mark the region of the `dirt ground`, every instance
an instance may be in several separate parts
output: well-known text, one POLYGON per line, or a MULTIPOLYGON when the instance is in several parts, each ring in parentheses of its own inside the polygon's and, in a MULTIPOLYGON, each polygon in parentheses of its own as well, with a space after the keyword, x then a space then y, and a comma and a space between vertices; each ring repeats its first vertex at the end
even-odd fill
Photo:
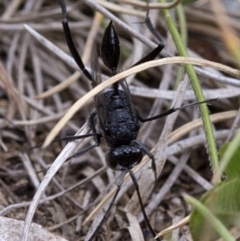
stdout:
MULTIPOLYGON (((63 55, 60 50, 69 55, 61 24, 62 16, 60 7, 57 1, 30 0, 20 1, 14 0, 10 1, 0 0, 0 173, 0 214, 5 217, 21 220, 25 220, 30 204, 46 173, 61 151, 65 154, 56 160, 62 162, 79 150, 95 143, 91 137, 72 142, 60 140, 54 142, 44 149, 40 147, 52 129, 74 103, 91 90, 90 82, 80 75, 74 62, 63 55), (25 23, 41 36, 34 36, 25 28, 25 23), (41 37, 46 38, 52 45, 47 48, 41 37)), ((161 119, 141 124, 140 132, 137 139, 153 151, 157 167, 158 177, 155 181, 149 158, 145 157, 135 171, 146 212, 152 226, 157 233, 178 222, 191 213, 192 207, 181 197, 184 192, 199 199, 211 186, 212 168, 203 128, 201 127, 200 114, 198 106, 192 106, 161 119)), ((46 229, 68 240, 84 240, 94 220, 102 216, 106 209, 105 203, 115 189, 120 173, 112 170, 105 165, 105 154, 108 149, 103 140, 100 146, 63 164, 42 192, 42 200, 35 211, 33 222, 41 225, 46 229), (85 223, 86 219, 90 215, 90 220, 85 223), (99 209, 104 212, 98 214, 99 209), (96 212, 91 214, 96 207, 96 212)), ((239 89, 239 79, 226 69, 239 67, 224 38, 224 32, 219 24, 210 1, 201 0, 172 8, 170 12, 185 41, 189 56, 222 64, 223 68, 213 67, 209 61, 204 66, 196 65, 195 69, 206 99, 219 98, 208 105, 214 132, 217 149, 224 143, 232 138, 238 125, 239 89)), ((127 78, 134 105, 144 117, 156 115, 171 108, 172 104, 181 105, 196 102, 186 71, 185 64, 166 64, 142 71, 127 78)), ((121 43, 121 63, 120 72, 128 69, 156 46, 157 41, 143 23, 147 10, 143 7, 130 5, 121 1, 106 2, 102 1, 90 1, 97 8, 100 4, 126 25, 113 21, 121 43)), ((107 220, 98 233, 96 240, 152 240, 151 234, 146 227, 132 181, 128 177, 122 188, 107 220)), ((84 1, 72 1, 67 1, 69 23, 79 52, 87 66, 91 66, 93 44, 100 45, 103 33, 111 17, 101 15, 84 1)), ((162 59, 179 55, 168 28, 167 21, 159 9, 151 9, 149 15, 155 28, 163 37, 165 47, 158 59, 162 59)), ((61 127, 58 138, 74 134, 81 129, 82 133, 88 133, 88 128, 84 124, 94 108, 93 97, 89 99, 80 110, 61 127)), ((232 32, 239 38, 240 1, 231 1, 231 5, 224 5, 232 32)), ((192 240, 186 223, 163 237, 168 240, 192 240)), ((109 71, 99 62, 105 79, 109 71)))

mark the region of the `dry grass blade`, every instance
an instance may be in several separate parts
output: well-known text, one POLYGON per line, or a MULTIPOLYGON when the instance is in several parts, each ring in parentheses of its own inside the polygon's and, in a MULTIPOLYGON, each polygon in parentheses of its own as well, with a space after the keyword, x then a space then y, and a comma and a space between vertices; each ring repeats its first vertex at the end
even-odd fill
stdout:
POLYGON ((127 215, 128 221, 129 219, 129 224, 128 229, 130 234, 133 241, 144 241, 144 238, 140 227, 137 219, 135 216, 128 212, 127 215))
MULTIPOLYGON (((149 3, 149 8, 152 9, 170 9, 175 7, 182 2, 180 1, 182 0, 176 0, 174 1, 173 1, 169 3, 149 3)), ((147 7, 147 3, 143 2, 136 1, 132 0, 118 0, 118 2, 124 3, 137 7, 142 7, 146 8, 147 7)))
MULTIPOLYGON (((30 225, 31 225, 32 219, 38 205, 42 196, 43 196, 45 190, 49 183, 57 172, 61 167, 66 160, 72 155, 77 146, 77 143, 73 142, 69 143, 68 143, 53 163, 46 174, 34 196, 34 199, 31 204, 29 208, 25 222, 23 234, 22 239, 23 240, 27 239, 30 225)), ((82 134, 86 134, 87 132, 85 126, 77 133, 77 135, 82 134)))
POLYGON ((214 13, 216 17, 216 20, 221 30, 221 36, 226 45, 229 50, 229 51, 235 60, 238 67, 240 67, 240 41, 234 28, 233 28, 229 19, 222 3, 217 1, 211 1, 211 3, 213 7, 214 13))
POLYGON ((165 229, 160 232, 156 235, 156 238, 160 237, 166 234, 171 232, 176 229, 182 226, 187 224, 189 222, 190 216, 188 216, 186 217, 180 221, 180 222, 168 227, 168 228, 165 229))
POLYGON ((114 12, 127 14, 132 15, 138 16, 141 17, 145 17, 145 12, 132 9, 128 9, 124 8, 124 6, 122 7, 119 5, 112 3, 100 0, 98 0, 98 3, 102 6, 114 12))
POLYGON ((138 73, 147 69, 152 68, 163 65, 172 64, 191 64, 201 66, 214 68, 221 71, 225 72, 238 78, 240 78, 240 71, 224 65, 210 61, 199 59, 194 58, 178 57, 173 57, 169 58, 165 58, 163 59, 150 61, 134 67, 130 69, 120 73, 112 77, 106 81, 102 83, 89 92, 83 97, 76 102, 68 111, 65 115, 60 121, 52 130, 46 139, 44 143, 43 147, 47 147, 56 136, 66 123, 71 119, 73 115, 83 107, 88 101, 99 93, 103 90, 119 80, 123 79, 132 74, 138 73))
MULTIPOLYGON (((176 95, 176 91, 168 90, 151 89, 144 87, 138 87, 132 86, 131 85, 130 90, 133 95, 138 96, 150 98, 159 98, 167 100, 173 100, 176 95)), ((240 95, 240 89, 236 88, 231 88, 225 89, 227 88, 221 88, 223 89, 208 90, 204 90, 203 92, 206 99, 231 98, 236 97, 240 95)), ((183 100, 195 100, 195 95, 193 91, 189 90, 187 90, 183 100)))
POLYGON ((31 27, 29 25, 25 24, 24 26, 28 32, 32 34, 37 40, 47 48, 53 52, 55 54, 61 59, 63 60, 71 66, 73 66, 77 71, 79 68, 73 59, 65 53, 55 45, 53 44, 37 32, 31 27))
POLYGON ((13 81, 8 74, 1 61, 0 64, 0 86, 3 91, 5 91, 10 101, 7 115, 6 116, 6 121, 7 119, 11 120, 17 110, 18 110, 18 112, 24 116, 25 116, 26 110, 26 105, 23 100, 17 89, 14 85, 14 83, 13 81))

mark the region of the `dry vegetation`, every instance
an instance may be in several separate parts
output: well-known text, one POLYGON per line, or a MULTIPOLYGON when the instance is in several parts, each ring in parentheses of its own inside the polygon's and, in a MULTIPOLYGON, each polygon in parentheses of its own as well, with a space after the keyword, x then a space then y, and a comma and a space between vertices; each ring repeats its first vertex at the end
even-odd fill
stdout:
MULTIPOLYGON (((23 24, 27 24, 63 51, 69 53, 63 34, 61 22, 61 11, 57 1, 29 0, 0 0, 0 149, 0 215, 20 220, 24 220, 32 199, 47 170, 67 143, 61 141, 55 142, 45 149, 35 148, 29 152, 29 148, 41 144, 58 121, 76 101, 90 90, 90 84, 76 72, 74 64, 65 61, 49 50, 26 30, 23 24), (53 89, 61 83, 65 83, 66 79, 75 82, 60 91, 58 87, 54 93, 47 93, 39 98, 40 94, 53 89)), ((147 178, 139 181, 144 203, 152 225, 158 233, 171 225, 178 222, 190 213, 191 209, 180 196, 185 192, 197 198, 211 187, 212 174, 202 127, 192 125, 194 119, 199 119, 199 113, 196 107, 190 107, 171 116, 142 125, 138 139, 151 149, 155 147, 156 159, 160 175, 155 185, 148 159, 138 169, 137 178, 147 178), (166 162, 162 171, 160 170, 166 158, 166 162), (176 131, 170 135, 171 128, 176 131)), ((35 213, 33 221, 69 240, 84 240, 92 222, 83 223, 94 208, 107 197, 116 184, 119 173, 106 167, 104 155, 107 146, 102 145, 88 153, 64 163, 48 185, 44 193, 45 201, 41 201, 35 213)), ((186 78, 183 65, 163 65, 142 72, 129 78, 130 87, 135 105, 144 116, 157 114, 171 107, 172 100, 185 103, 196 101, 186 78), (176 93, 178 83, 182 82, 181 89, 186 94, 176 93)), ((220 97, 217 101, 211 103, 210 111, 214 116, 214 130, 218 149, 227 140, 231 139, 237 125, 237 110, 239 105, 240 83, 230 72, 224 73, 212 68, 196 67, 197 71, 206 99, 220 97)), ((234 61, 221 37, 221 32, 208 1, 198 1, 185 7, 188 35, 189 55, 220 63, 230 67, 237 68, 234 61)), ((141 240, 141 229, 148 240, 149 238, 134 192, 132 182, 128 180, 124 185, 108 220, 101 230, 98 240, 132 240, 131 236, 138 235, 136 240, 141 240), (139 223, 134 218, 136 214, 139 223)), ((121 69, 126 70, 155 46, 150 40, 154 39, 144 25, 137 23, 144 21, 145 9, 122 4, 120 0, 113 14, 142 36, 142 41, 137 40, 132 33, 115 23, 116 28, 119 34, 122 48, 121 69)), ((89 67, 93 41, 99 44, 105 27, 109 20, 95 13, 91 7, 80 1, 66 1, 70 25, 79 50, 89 67)), ((89 114, 94 108, 92 100, 83 106, 63 128, 58 137, 76 133, 84 124, 89 114)), ((150 17, 156 28, 164 36, 165 46, 162 57, 175 56, 176 50, 159 10, 150 10, 150 17)), ((232 5, 226 8, 232 26, 239 37, 240 5, 239 1, 231 1, 232 5)), ((64 154, 69 156, 78 149, 91 145, 91 137, 81 142, 72 142, 64 154)), ((172 240, 191 240, 187 225, 175 230, 172 240)), ((172 12, 176 18, 176 8, 172 12)), ((107 73, 103 67, 102 72, 107 73)))

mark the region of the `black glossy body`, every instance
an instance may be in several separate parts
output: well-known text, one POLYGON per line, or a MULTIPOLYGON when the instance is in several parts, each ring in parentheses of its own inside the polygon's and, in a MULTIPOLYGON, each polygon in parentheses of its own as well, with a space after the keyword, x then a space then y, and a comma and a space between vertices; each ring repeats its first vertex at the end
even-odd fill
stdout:
POLYGON ((102 41, 101 50, 102 55, 102 59, 104 63, 113 73, 114 75, 117 71, 117 68, 119 63, 120 53, 120 45, 119 41, 118 36, 112 24, 112 21, 110 21, 110 22, 104 33, 102 41))
POLYGON ((96 106, 97 114, 99 121, 100 129, 106 141, 110 148, 112 148, 123 145, 129 145, 132 141, 136 139, 138 134, 139 128, 138 120, 135 111, 131 107, 131 100, 125 91, 119 90, 117 94, 112 89, 108 89, 103 92, 99 95, 95 97, 95 102, 96 106))
POLYGON ((103 92, 99 95, 95 97, 95 102, 99 124, 100 130, 104 138, 110 149, 106 156, 106 160, 109 167, 113 169, 118 170, 130 169, 141 161, 142 157, 142 152, 138 145, 133 142, 137 137, 139 129, 139 125, 136 110, 132 107, 132 103, 130 97, 126 91, 119 89, 117 93, 112 89, 108 89, 103 92))
MULTIPOLYGON (((109 147, 106 157, 106 162, 109 167, 113 169, 122 171, 119 181, 117 185, 117 190, 101 220, 97 225, 95 229, 85 240, 91 241, 96 237, 100 228, 105 220, 108 216, 122 185, 125 174, 128 172, 130 175, 136 188, 139 201, 144 217, 146 223, 152 235, 156 235, 148 219, 143 206, 137 181, 131 169, 142 161, 143 154, 147 154, 152 161, 152 168, 157 179, 156 168, 154 158, 150 151, 140 142, 136 140, 139 130, 139 121, 143 122, 158 118, 167 115, 163 113, 154 117, 146 119, 141 118, 133 105, 129 91, 126 83, 123 80, 116 83, 110 88, 103 91, 94 98, 96 110, 90 114, 88 121, 92 133, 86 135, 73 137, 73 140, 84 138, 92 136, 96 143, 71 156, 70 158, 80 156, 99 145, 103 137, 109 147)), ((118 36, 113 26, 111 20, 104 33, 101 48, 101 55, 103 62, 111 71, 114 76, 117 72, 120 56, 120 46, 118 36)), ((72 37, 71 31, 68 24, 66 7, 64 0, 58 0, 62 9, 63 17, 62 23, 67 44, 74 59, 83 73, 91 82, 93 87, 96 87, 100 82, 98 71, 98 56, 92 61, 93 75, 87 70, 77 50, 72 37)), ((160 39, 158 39, 160 43, 156 48, 138 62, 138 64, 154 59, 164 47, 160 39)), ((153 29, 151 22, 148 16, 149 11, 147 11, 146 23, 149 29, 153 29)), ((68 140, 72 139, 69 136, 68 140)))
MULTIPOLYGON (((121 80, 120 84, 122 88, 119 88, 119 83, 114 84, 111 88, 105 90, 99 94, 94 98, 96 110, 96 117, 101 136, 104 138, 110 149, 106 155, 106 162, 109 167, 115 170, 126 170, 131 169, 141 161, 143 155, 141 146, 135 143, 139 130, 139 120, 136 109, 133 105, 128 88, 125 82, 121 80)), ((118 36, 113 26, 111 20, 104 33, 101 48, 101 56, 104 63, 111 71, 113 76, 116 74, 120 56, 120 46, 118 36)), ((93 79, 94 86, 97 85, 97 81, 93 79)), ((90 125, 94 131, 94 128, 90 125)))

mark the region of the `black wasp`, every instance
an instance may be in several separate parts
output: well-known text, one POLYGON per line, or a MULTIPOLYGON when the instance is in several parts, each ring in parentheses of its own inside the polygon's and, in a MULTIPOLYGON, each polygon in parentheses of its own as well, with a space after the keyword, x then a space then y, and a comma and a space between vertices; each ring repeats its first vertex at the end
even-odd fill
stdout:
MULTIPOLYGON (((106 161, 108 166, 115 170, 122 171, 117 186, 117 190, 106 211, 102 219, 91 236, 87 241, 93 240, 96 236, 103 223, 108 216, 118 194, 125 175, 129 173, 135 185, 140 204, 144 217, 146 223, 153 237, 156 235, 147 218, 140 195, 139 188, 135 177, 132 168, 140 163, 144 153, 152 160, 152 168, 157 179, 155 162, 154 157, 148 149, 140 142, 136 140, 139 130, 139 122, 148 122, 162 117, 184 108, 187 106, 170 109, 158 115, 146 119, 142 118, 134 106, 126 83, 123 81, 116 83, 110 88, 103 91, 94 98, 95 106, 96 110, 90 114, 88 121, 91 133, 87 135, 73 137, 74 140, 91 136, 94 138, 95 144, 86 148, 75 154, 71 158, 81 155, 94 148, 100 145, 101 140, 103 137, 110 148, 106 155, 106 161), (97 119, 97 127, 94 125, 97 119), (98 133, 97 129, 101 130, 98 133)), ((120 55, 120 46, 118 36, 111 21, 110 22, 104 33, 101 48, 101 57, 104 63, 111 71, 114 76, 117 72, 120 55)), ((66 6, 64 0, 59 0, 62 9, 63 17, 62 24, 67 44, 73 58, 81 70, 91 83, 93 88, 98 85, 99 82, 85 67, 73 41, 71 31, 68 24, 66 6)), ((154 31, 148 15, 149 10, 147 10, 146 24, 150 30, 158 39, 160 43, 155 49, 139 61, 135 65, 154 59, 160 53, 164 46, 159 35, 154 31)))

